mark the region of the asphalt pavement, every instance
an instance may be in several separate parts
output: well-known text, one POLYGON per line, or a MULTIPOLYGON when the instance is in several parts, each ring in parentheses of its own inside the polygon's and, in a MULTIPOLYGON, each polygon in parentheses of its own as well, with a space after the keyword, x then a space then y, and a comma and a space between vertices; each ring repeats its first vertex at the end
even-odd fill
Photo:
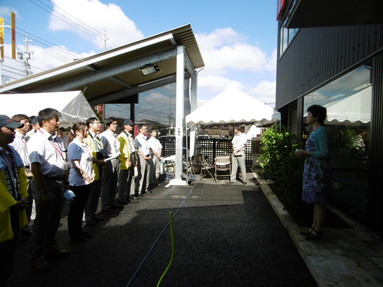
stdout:
POLYGON ((71 245, 64 216, 56 238, 62 248, 70 248, 73 254, 69 257, 53 261, 51 270, 41 272, 33 271, 29 265, 30 252, 28 239, 19 243, 14 270, 11 280, 11 287, 93 287, 156 286, 168 265, 172 254, 169 220, 169 213, 172 213, 175 245, 175 256, 171 266, 161 282, 161 286, 303 286, 308 287, 317 285, 306 265, 264 194, 255 181, 247 185, 218 183, 208 179, 201 179, 188 186, 174 186, 166 187, 167 182, 163 183, 151 193, 111 214, 102 214, 107 218, 96 225, 84 227, 94 236, 85 243, 71 245))

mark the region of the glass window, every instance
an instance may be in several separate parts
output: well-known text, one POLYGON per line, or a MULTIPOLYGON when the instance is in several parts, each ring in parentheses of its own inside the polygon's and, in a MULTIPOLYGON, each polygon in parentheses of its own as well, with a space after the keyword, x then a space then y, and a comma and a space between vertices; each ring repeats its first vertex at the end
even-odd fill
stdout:
MULTIPOLYGON (((304 117, 307 113, 306 110, 311 105, 316 104, 321 105, 327 108, 327 117, 325 124, 329 133, 331 149, 331 165, 333 169, 333 176, 332 197, 336 202, 341 203, 352 209, 353 213, 364 219, 366 214, 368 182, 367 173, 367 162, 369 155, 369 139, 370 129, 372 88, 370 77, 370 66, 362 66, 352 71, 304 97, 304 117)), ((310 132, 310 127, 306 127, 303 132, 303 137, 305 140, 310 132)))
POLYGON ((290 15, 294 9, 296 2, 296 0, 294 0, 291 4, 290 8, 289 9, 285 20, 284 20, 283 24, 280 29, 280 41, 279 45, 280 57, 281 57, 288 47, 295 37, 299 30, 299 28, 293 28, 289 29, 285 28, 290 15))
MULTIPOLYGON (((173 134, 173 130, 176 124, 176 83, 172 83, 165 86, 146 91, 139 94, 139 100, 137 104, 135 104, 135 122, 145 122, 150 123, 157 128, 162 127, 167 127, 161 131, 163 135, 169 133, 173 134)), ((125 119, 130 117, 130 104, 106 104, 105 115, 106 118, 112 116, 125 119)), ((184 114, 186 115, 190 113, 190 105, 189 94, 185 94, 184 103, 184 114)))

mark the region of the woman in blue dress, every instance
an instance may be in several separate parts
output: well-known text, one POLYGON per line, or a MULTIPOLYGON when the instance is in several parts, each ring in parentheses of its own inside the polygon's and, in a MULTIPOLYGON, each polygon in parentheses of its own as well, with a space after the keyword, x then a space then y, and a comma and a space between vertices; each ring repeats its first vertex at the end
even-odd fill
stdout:
POLYGON ((303 175, 303 181, 302 200, 307 203, 314 204, 313 224, 309 230, 301 233, 308 240, 318 240, 322 238, 323 234, 323 226, 325 219, 327 210, 326 205, 329 194, 331 178, 331 170, 329 164, 330 153, 329 149, 328 136, 326 129, 323 125, 326 117, 327 109, 319 105, 312 105, 307 110, 307 114, 306 123, 314 129, 306 142, 306 150, 296 150, 296 156, 305 156, 306 158, 303 175))

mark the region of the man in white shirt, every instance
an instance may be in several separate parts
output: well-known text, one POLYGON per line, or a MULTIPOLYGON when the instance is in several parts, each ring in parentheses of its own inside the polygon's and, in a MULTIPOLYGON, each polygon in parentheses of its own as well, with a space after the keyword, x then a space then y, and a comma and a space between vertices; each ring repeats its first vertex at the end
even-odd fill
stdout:
POLYGON ((31 184, 33 197, 36 203, 36 218, 33 227, 31 242, 32 255, 31 264, 34 269, 39 270, 47 269, 50 265, 45 259, 65 257, 70 255, 70 251, 58 249, 55 236, 60 223, 61 213, 63 201, 63 187, 67 186, 66 175, 68 168, 65 158, 62 141, 54 135, 60 123, 59 118, 62 115, 55 109, 48 108, 38 112, 39 122, 41 127, 29 141, 28 146, 29 159, 31 164, 31 169, 33 176, 31 184))
POLYGON ((160 142, 157 138, 157 131, 155 130, 151 130, 150 133, 150 137, 148 140, 148 144, 150 151, 150 152, 152 159, 152 165, 153 169, 151 172, 150 180, 150 184, 151 188, 152 186, 154 187, 158 185, 158 181, 160 170, 160 161, 162 152, 162 148, 163 148, 160 142))
POLYGON ((243 127, 239 126, 235 127, 234 128, 234 136, 232 142, 233 148, 233 152, 231 157, 232 163, 232 168, 230 182, 233 183, 236 181, 237 176, 238 166, 240 167, 241 175, 242 176, 241 180, 243 184, 247 184, 246 166, 245 161, 245 152, 247 140, 247 136, 246 135, 243 131, 243 127))
POLYGON ((144 192, 151 193, 149 188, 150 172, 150 166, 152 162, 151 159, 150 152, 147 140, 147 126, 142 123, 139 127, 140 133, 136 136, 135 140, 137 148, 138 148, 140 172, 139 179, 139 187, 138 192, 141 196, 144 192))
MULTIPOLYGON (((30 182, 32 178, 32 174, 30 168, 30 163, 28 155, 27 143, 30 137, 27 134, 31 128, 31 122, 28 116, 24 114, 17 114, 12 117, 12 121, 23 124, 23 126, 15 129, 15 136, 14 140, 11 144, 19 154, 23 162, 26 175, 28 180, 27 183, 28 194, 29 196, 28 201, 28 205, 26 209, 28 220, 35 219, 35 207, 32 213, 32 201, 33 203, 32 193, 30 189, 30 182)), ((27 225, 26 227, 21 229, 21 234, 24 236, 30 236, 31 234, 27 225)))
MULTIPOLYGON (((30 164, 28 156, 27 143, 29 137, 27 133, 31 128, 31 123, 27 115, 19 114, 12 116, 12 120, 16 122, 24 124, 22 127, 18 128, 15 129, 15 138, 14 140, 11 144, 16 150, 18 152, 22 159, 27 173, 30 169, 30 164)), ((30 172, 29 175, 31 175, 30 172)))
POLYGON ((120 151, 120 144, 117 138, 118 121, 114 117, 110 117, 105 122, 107 129, 101 133, 100 138, 103 144, 107 157, 112 159, 106 161, 105 166, 102 177, 101 200, 102 210, 108 213, 113 212, 114 209, 121 208, 122 206, 116 203, 117 182, 120 165, 119 157, 120 151))

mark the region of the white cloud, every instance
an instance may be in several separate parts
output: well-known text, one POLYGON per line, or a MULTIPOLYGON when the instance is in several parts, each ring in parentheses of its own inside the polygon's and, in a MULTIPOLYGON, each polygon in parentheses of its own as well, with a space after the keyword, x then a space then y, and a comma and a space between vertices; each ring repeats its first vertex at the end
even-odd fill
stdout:
POLYGON ((11 13, 14 12, 16 14, 18 14, 18 10, 14 8, 12 8, 5 6, 0 6, 0 17, 7 19, 8 17, 10 18, 11 13))
POLYGON ((206 73, 217 75, 224 75, 234 70, 241 71, 246 71, 254 73, 259 73, 265 71, 269 71, 273 65, 275 56, 274 53, 269 59, 267 56, 259 47, 250 45, 246 42, 246 38, 242 36, 229 27, 224 29, 217 29, 209 34, 197 34, 196 36, 205 64, 206 73))
POLYGON ((239 89, 243 89, 243 84, 237 81, 227 78, 219 76, 209 75, 205 75, 207 76, 199 76, 198 81, 198 87, 201 88, 206 88, 212 91, 217 92, 221 92, 225 90, 230 87, 235 87, 239 89))
POLYGON ((227 27, 228 28, 215 29, 212 33, 208 34, 203 33, 197 34, 196 35, 197 40, 199 48, 204 51, 214 49, 218 47, 220 47, 226 44, 229 44, 233 43, 242 42, 245 40, 244 37, 239 34, 231 28, 227 27))
POLYGON ((259 48, 252 46, 244 44, 236 44, 232 46, 224 46, 218 49, 210 50, 203 52, 203 57, 206 65, 206 69, 210 73, 218 75, 227 74, 230 70, 234 70, 256 72, 260 72, 265 69, 266 63, 266 57, 264 53, 259 48))
POLYGON ((275 102, 275 82, 268 82, 262 79, 269 78, 274 79, 276 70, 276 50, 269 56, 257 46, 252 45, 248 43, 246 38, 231 28, 225 28, 223 29, 217 29, 208 34, 196 34, 197 41, 203 58, 205 63, 205 67, 201 72, 198 79, 199 95, 199 99, 210 99, 214 96, 232 86, 242 90, 247 93, 264 102, 275 102), (263 82, 259 82, 261 78, 263 82))
POLYGON ((276 74, 277 62, 277 49, 273 50, 271 57, 267 59, 266 66, 266 70, 267 70, 276 74))
POLYGON ((92 41, 98 48, 104 48, 104 34, 106 33, 108 48, 123 45, 127 43, 141 39, 144 37, 143 33, 138 29, 133 21, 127 17, 120 7, 114 4, 104 4, 97 0, 52 0, 54 7, 54 12, 51 18, 49 28, 53 30, 63 30, 70 31, 92 41))
POLYGON ((259 100, 270 105, 270 106, 274 107, 275 103, 276 83, 277 82, 271 82, 263 81, 251 90, 250 94, 259 100))
MULTIPOLYGON (((32 51, 30 63, 31 63, 31 68, 33 73, 37 73, 71 62, 77 59, 88 57, 96 53, 92 51, 88 53, 80 53, 82 54, 75 53, 69 50, 63 46, 54 46, 47 48, 43 48, 39 46, 31 45, 29 47, 30 51, 32 51)), ((18 51, 25 51, 25 46, 19 44, 18 51)))

